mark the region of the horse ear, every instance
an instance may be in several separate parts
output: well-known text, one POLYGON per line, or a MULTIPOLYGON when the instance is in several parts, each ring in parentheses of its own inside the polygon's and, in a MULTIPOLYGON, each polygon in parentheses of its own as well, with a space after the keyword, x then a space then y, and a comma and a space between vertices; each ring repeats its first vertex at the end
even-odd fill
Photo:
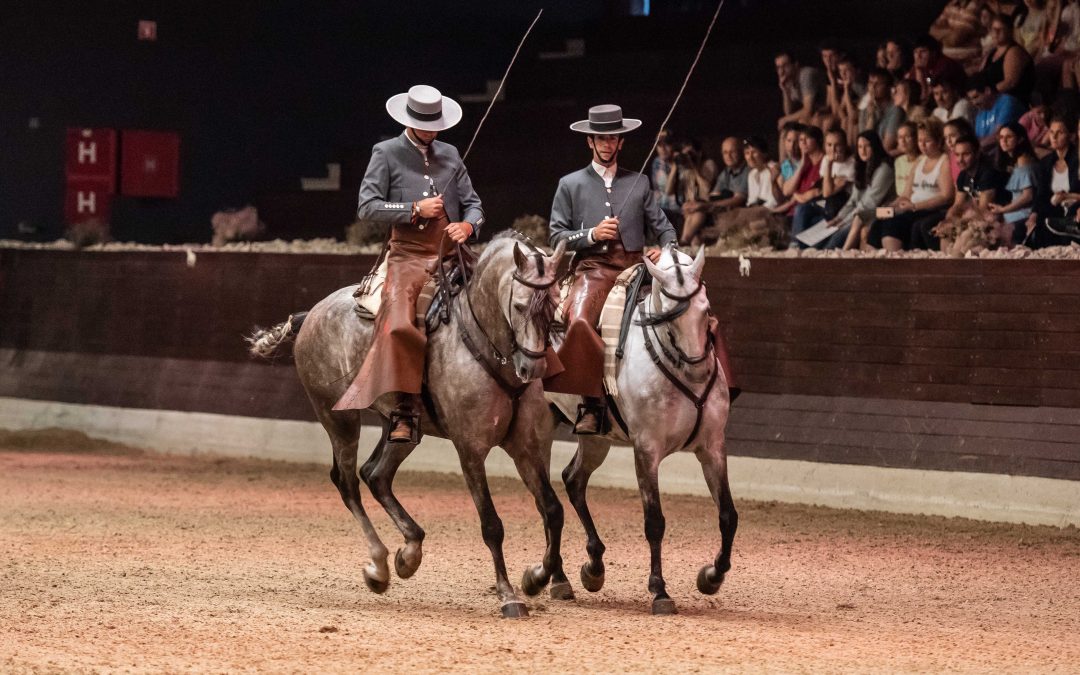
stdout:
POLYGON ((701 278, 702 273, 705 260, 705 246, 701 245, 698 250, 697 254, 690 268, 690 272, 693 277, 697 279, 701 278))
POLYGON ((661 279, 663 274, 658 266, 653 263, 647 256, 642 258, 647 270, 652 277, 656 279, 661 279))
POLYGON ((519 270, 524 271, 526 264, 526 256, 521 250, 519 244, 515 242, 513 249, 514 260, 516 265, 519 270))
POLYGON ((551 257, 552 262, 554 267, 557 267, 565 254, 566 248, 566 242, 565 239, 559 241, 551 257))

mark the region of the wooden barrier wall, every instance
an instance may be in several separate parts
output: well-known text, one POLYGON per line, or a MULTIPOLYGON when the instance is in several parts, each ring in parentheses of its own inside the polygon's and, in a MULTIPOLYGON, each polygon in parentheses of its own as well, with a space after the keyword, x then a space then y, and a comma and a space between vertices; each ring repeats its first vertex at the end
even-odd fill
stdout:
MULTIPOLYGON (((728 338, 734 368, 746 394, 734 405, 727 439, 732 454, 911 468, 978 471, 1080 479, 1080 263, 1043 260, 899 260, 753 259, 750 276, 740 277, 736 259, 714 258, 705 266, 708 292, 728 338)), ((372 263, 368 256, 202 253, 190 268, 182 252, 89 253, 0 249, 0 396, 296 419, 314 419, 288 359, 273 367, 250 361, 241 338, 255 325, 270 325, 314 304, 332 290, 358 280, 372 263)))

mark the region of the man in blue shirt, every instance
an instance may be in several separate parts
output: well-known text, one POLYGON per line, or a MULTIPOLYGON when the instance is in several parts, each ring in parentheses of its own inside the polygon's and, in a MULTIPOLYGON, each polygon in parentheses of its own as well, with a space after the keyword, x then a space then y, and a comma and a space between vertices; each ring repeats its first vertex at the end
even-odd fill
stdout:
POLYGON ((970 79, 967 88, 967 97, 977 111, 974 122, 974 129, 983 149, 993 147, 997 142, 997 135, 1000 128, 1006 124, 1018 121, 1026 111, 1024 104, 1017 98, 1009 94, 999 92, 986 78, 976 75, 970 79))

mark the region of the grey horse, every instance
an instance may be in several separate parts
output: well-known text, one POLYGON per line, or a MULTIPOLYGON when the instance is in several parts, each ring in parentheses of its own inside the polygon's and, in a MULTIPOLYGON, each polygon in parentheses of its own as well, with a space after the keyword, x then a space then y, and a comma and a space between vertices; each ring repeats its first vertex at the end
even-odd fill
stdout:
MULTIPOLYGON (((550 447, 542 442, 548 411, 540 380, 546 372, 545 350, 556 299, 556 270, 565 250, 562 245, 550 256, 507 235, 492 241, 477 261, 473 277, 450 304, 450 320, 428 338, 424 431, 453 441, 468 488, 480 515, 482 536, 494 560, 497 593, 504 618, 529 615, 508 579, 502 549, 504 531, 486 483, 485 460, 493 446, 502 446, 513 460, 522 479, 534 497, 544 523, 547 545, 542 563, 527 569, 524 576, 531 589, 552 582, 552 597, 569 600, 574 596, 562 568, 560 551, 563 509, 549 481, 550 447)), ((362 526, 372 560, 362 571, 368 588, 382 594, 389 585, 388 553, 362 506, 359 483, 362 479, 405 537, 405 544, 395 555, 395 569, 400 579, 412 576, 421 563, 424 532, 393 495, 392 484, 396 472, 416 444, 386 442, 391 403, 378 399, 372 409, 383 417, 382 440, 359 470, 357 450, 361 424, 361 411, 332 411, 370 348, 374 324, 355 315, 354 285, 332 293, 304 315, 252 336, 252 354, 267 358, 295 335, 294 356, 298 375, 333 446, 332 479, 346 506, 362 526)))
MULTIPOLYGON (((631 327, 617 376, 616 408, 609 412, 611 431, 603 435, 579 436, 577 453, 562 474, 568 495, 586 531, 588 560, 581 568, 582 585, 589 591, 600 591, 604 582, 603 544, 598 534, 585 497, 590 475, 604 462, 614 441, 633 441, 636 474, 644 510, 645 533, 652 554, 648 589, 653 595, 653 614, 674 614, 676 606, 666 590, 661 561, 661 545, 665 529, 658 485, 658 467, 664 458, 677 451, 695 452, 718 510, 721 547, 713 563, 700 569, 696 587, 705 594, 715 594, 728 570, 738 518, 729 487, 725 446, 725 430, 730 403, 725 377, 711 345, 710 307, 701 278, 704 262, 704 247, 694 259, 667 247, 656 265, 645 259, 646 266, 653 279, 651 294, 634 308, 631 327)), ((549 393, 550 400, 564 399, 561 407, 572 409, 575 397, 549 393)), ((551 428, 566 420, 554 414, 551 428)))

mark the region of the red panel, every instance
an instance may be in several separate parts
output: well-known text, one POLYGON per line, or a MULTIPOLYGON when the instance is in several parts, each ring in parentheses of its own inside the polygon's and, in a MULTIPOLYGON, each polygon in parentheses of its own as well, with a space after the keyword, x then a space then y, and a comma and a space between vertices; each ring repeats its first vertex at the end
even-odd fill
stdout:
POLYGON ((179 135, 173 132, 166 132, 131 130, 123 130, 121 140, 121 193, 126 196, 141 197, 177 197, 179 193, 179 135))
POLYGON ((113 186, 110 181, 91 178, 73 179, 69 177, 66 187, 64 209, 65 221, 68 225, 91 221, 97 221, 108 224, 111 214, 111 205, 113 194, 113 186))
POLYGON ((116 131, 112 129, 91 129, 69 128, 66 135, 65 150, 65 170, 68 181, 83 179, 93 179, 107 183, 109 193, 115 192, 116 158, 116 131))

